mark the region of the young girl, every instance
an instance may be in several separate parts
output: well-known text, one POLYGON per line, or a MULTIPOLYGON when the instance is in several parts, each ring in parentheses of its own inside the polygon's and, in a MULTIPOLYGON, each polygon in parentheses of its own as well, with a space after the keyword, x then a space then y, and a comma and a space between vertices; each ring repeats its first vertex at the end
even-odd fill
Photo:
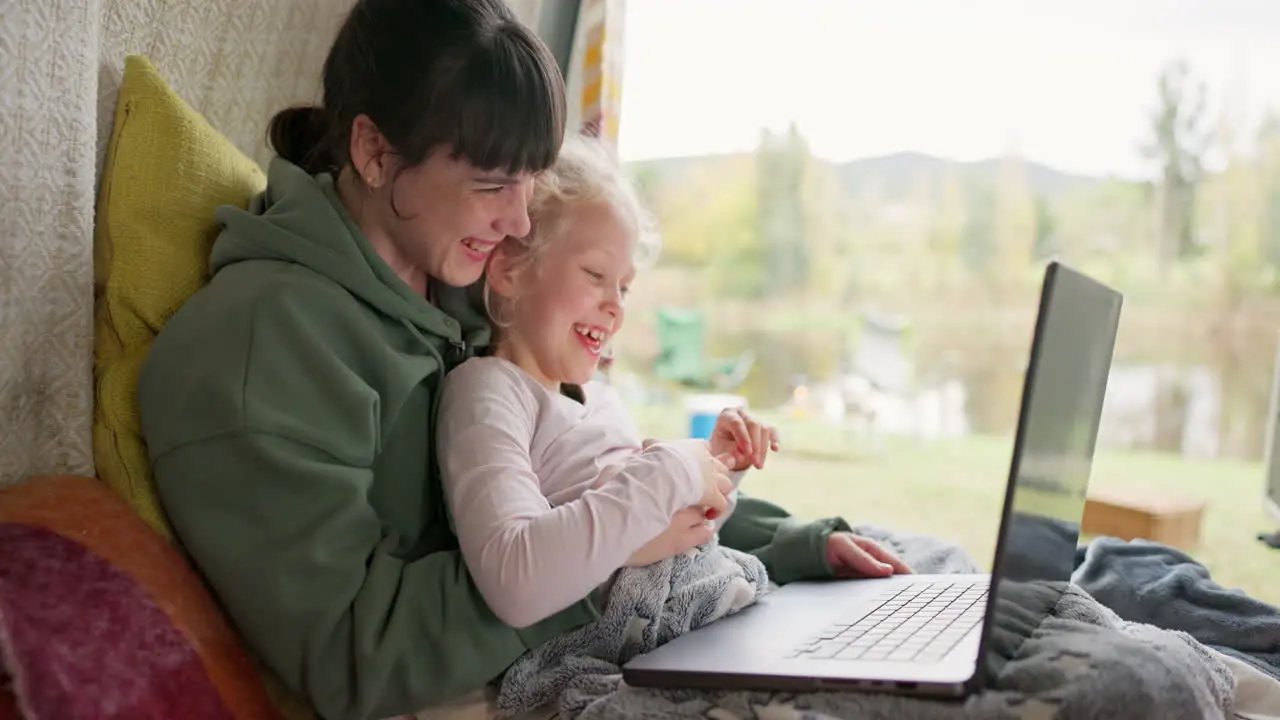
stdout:
POLYGON ((532 230, 523 240, 508 239, 495 250, 488 266, 484 300, 496 333, 492 355, 468 360, 446 377, 438 417, 438 445, 446 495, 463 556, 480 591, 497 616, 515 628, 533 624, 588 595, 624 566, 649 564, 707 542, 729 513, 740 474, 751 466, 763 467, 768 452, 779 448, 776 431, 741 410, 723 413, 711 440, 642 441, 619 398, 607 384, 592 381, 602 351, 623 325, 625 295, 640 262, 654 250, 643 210, 616 163, 596 141, 571 136, 555 164, 536 181, 530 207, 532 230))

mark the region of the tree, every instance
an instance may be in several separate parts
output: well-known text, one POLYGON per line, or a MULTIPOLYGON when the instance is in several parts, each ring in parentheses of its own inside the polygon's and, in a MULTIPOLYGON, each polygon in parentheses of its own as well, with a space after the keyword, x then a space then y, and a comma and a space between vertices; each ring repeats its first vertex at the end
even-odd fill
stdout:
POLYGON ((786 133, 780 136, 764 130, 757 153, 758 223, 771 291, 782 295, 803 288, 809 278, 806 218, 804 198, 805 176, 810 157, 807 145, 793 123, 786 133))
POLYGON ((991 261, 996 254, 995 239, 995 193, 990 184, 979 180, 971 187, 969 192, 962 235, 961 251, 965 266, 970 272, 979 277, 985 279, 989 276, 991 261))
POLYGON ((1034 201, 1035 231, 1035 239, 1033 251, 1034 258, 1041 261, 1046 260, 1058 253, 1060 249, 1056 233, 1057 227, 1057 221, 1049 204, 1043 197, 1037 196, 1034 201))
POLYGON ((1266 415, 1274 335, 1258 332, 1258 315, 1259 304, 1254 301, 1273 280, 1267 256, 1266 163, 1262 153, 1250 155, 1235 142, 1243 120, 1240 106, 1226 102, 1216 136, 1227 162, 1224 170, 1203 183, 1203 206, 1214 241, 1203 265, 1213 273, 1203 286, 1208 304, 1204 341, 1221 383, 1219 434, 1222 452, 1235 457, 1259 457, 1266 415))
POLYGON ((711 253, 707 265, 709 287, 719 296, 744 299, 758 299, 769 294, 771 279, 767 271, 765 248, 757 221, 757 180, 755 167, 750 157, 743 157, 740 162, 733 162, 732 167, 718 183, 714 194, 703 198, 707 203, 703 206, 705 234, 713 239, 710 246, 711 253))
POLYGON ((1025 164, 1019 156, 1010 152, 1000 160, 993 200, 994 226, 994 255, 992 259, 992 278, 1001 289, 1008 285, 1016 285, 1021 281, 1035 254, 1037 226, 1035 198, 1027 178, 1025 164))
POLYGON ((1176 59, 1166 65, 1159 77, 1157 85, 1157 105, 1151 117, 1151 138, 1142 148, 1143 155, 1158 167, 1156 184, 1159 215, 1157 256, 1161 267, 1190 256, 1196 251, 1195 230, 1196 191, 1202 176, 1202 161, 1209 137, 1206 127, 1206 91, 1204 83, 1194 78, 1186 60, 1176 59))
POLYGON ((1078 259, 1108 255, 1119 261, 1134 259, 1147 267, 1157 252, 1147 240, 1153 238, 1153 222, 1146 192, 1141 184, 1114 179, 1108 179, 1063 192, 1052 200, 1052 226, 1048 231, 1039 225, 1036 232, 1052 238, 1053 252, 1078 259))
POLYGON ((834 167, 828 162, 810 156, 804 174, 804 185, 802 190, 804 227, 808 235, 805 241, 805 256, 809 270, 807 284, 810 296, 836 299, 849 284, 848 272, 857 266, 858 249, 852 241, 852 222, 850 209, 843 185, 834 167))
POLYGON ((938 204, 932 218, 933 223, 930 242, 930 264, 935 267, 933 289, 937 290, 948 287, 954 282, 963 263, 962 250, 964 245, 967 219, 963 186, 955 168, 950 167, 943 178, 938 204))
POLYGON ((755 181, 754 162, 751 156, 733 156, 699 162, 687 171, 658 183, 651 180, 646 188, 651 210, 658 219, 662 238, 662 262, 672 264, 703 266, 717 262, 725 251, 755 241, 744 236, 754 237, 755 211, 755 181), (746 234, 745 228, 753 228, 746 234))
POLYGON ((1271 283, 1273 287, 1280 277, 1276 270, 1280 268, 1280 117, 1269 113, 1259 129, 1257 143, 1262 166, 1261 177, 1263 198, 1262 203, 1263 222, 1262 241, 1263 256, 1272 274, 1271 283))

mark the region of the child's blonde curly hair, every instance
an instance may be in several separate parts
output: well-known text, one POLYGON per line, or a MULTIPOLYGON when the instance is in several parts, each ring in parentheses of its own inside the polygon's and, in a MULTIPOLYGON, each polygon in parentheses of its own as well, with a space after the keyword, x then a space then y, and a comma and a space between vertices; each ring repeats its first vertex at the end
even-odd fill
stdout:
MULTIPOLYGON (((523 238, 507 238, 504 243, 515 249, 513 265, 521 269, 536 267, 538 260, 550 243, 566 236, 574 211, 586 207, 607 206, 631 229, 633 260, 638 268, 655 262, 661 246, 654 219, 642 202, 636 189, 606 145, 598 139, 576 134, 567 137, 554 164, 536 177, 528 209, 531 225, 530 232, 523 238)), ((486 310, 494 324, 497 298, 491 298, 486 283, 484 297, 486 310)))

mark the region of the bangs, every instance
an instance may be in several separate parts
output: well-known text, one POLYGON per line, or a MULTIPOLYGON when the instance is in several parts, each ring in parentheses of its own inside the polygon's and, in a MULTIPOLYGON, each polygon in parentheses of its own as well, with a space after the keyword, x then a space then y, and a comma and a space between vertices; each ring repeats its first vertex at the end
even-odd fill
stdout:
POLYGON ((562 76, 552 56, 523 26, 512 22, 498 29, 484 45, 468 55, 445 82, 440 95, 433 99, 433 106, 442 114, 436 118, 450 122, 436 126, 443 132, 430 145, 451 147, 454 158, 462 158, 478 168, 486 170, 503 170, 509 174, 540 172, 550 167, 558 156, 564 136, 565 120, 565 91, 562 76))

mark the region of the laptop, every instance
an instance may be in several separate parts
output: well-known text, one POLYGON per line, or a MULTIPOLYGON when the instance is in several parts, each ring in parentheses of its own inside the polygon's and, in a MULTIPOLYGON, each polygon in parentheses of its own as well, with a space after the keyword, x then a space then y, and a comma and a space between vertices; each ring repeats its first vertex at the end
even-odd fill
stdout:
POLYGON ((991 575, 902 575, 880 579, 804 581, 785 584, 743 611, 684 635, 625 664, 622 678, 632 686, 775 691, 850 690, 887 692, 930 697, 965 697, 990 683, 1057 604, 1070 583, 1122 303, 1119 292, 1055 260, 1046 267, 1029 356, 991 575))

